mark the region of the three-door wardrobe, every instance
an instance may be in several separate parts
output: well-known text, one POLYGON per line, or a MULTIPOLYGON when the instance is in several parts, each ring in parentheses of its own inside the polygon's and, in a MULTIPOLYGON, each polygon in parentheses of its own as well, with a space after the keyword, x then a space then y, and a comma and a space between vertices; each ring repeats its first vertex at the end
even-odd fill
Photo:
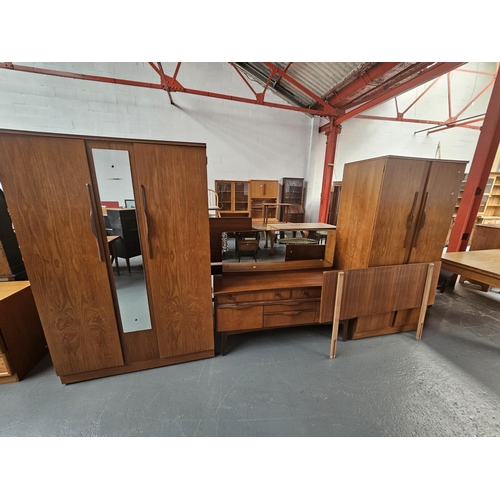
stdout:
POLYGON ((0 177, 55 370, 63 384, 205 358, 214 357, 214 348, 207 197, 206 144, 127 139, 116 139, 0 130, 0 177), (112 246, 118 237, 107 235, 101 200, 116 199, 121 207, 131 196, 135 200, 137 224, 141 253, 131 260, 131 272, 115 273, 111 262, 112 246), (117 174, 100 176, 99 172, 111 170, 117 174), (116 189, 123 185, 123 194, 116 189))

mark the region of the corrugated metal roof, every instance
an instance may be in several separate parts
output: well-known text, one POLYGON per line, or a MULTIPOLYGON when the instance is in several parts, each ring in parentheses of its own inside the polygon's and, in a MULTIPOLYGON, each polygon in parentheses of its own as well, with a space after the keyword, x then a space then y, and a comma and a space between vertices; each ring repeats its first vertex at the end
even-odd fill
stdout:
MULTIPOLYGON (((341 88, 356 76, 361 70, 365 70, 378 63, 352 62, 281 62, 273 64, 285 71, 288 76, 306 88, 319 98, 326 99, 332 95, 334 89, 341 88)), ((274 75, 270 83, 270 88, 291 104, 306 107, 312 107, 318 102, 305 92, 301 90, 280 75, 274 75)), ((260 83, 264 85, 267 81, 271 70, 264 64, 260 62, 235 63, 260 83)))

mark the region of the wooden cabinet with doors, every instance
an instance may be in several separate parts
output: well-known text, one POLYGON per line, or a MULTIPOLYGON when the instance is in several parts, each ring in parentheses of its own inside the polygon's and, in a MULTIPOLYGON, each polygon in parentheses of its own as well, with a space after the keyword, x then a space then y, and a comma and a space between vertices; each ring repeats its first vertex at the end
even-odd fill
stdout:
MULTIPOLYGON (((304 222, 304 193, 305 191, 303 178, 283 178, 281 186, 281 203, 286 203, 291 204, 286 213, 287 222, 291 222, 300 223, 304 222)), ((281 208, 280 220, 285 221, 285 211, 283 206, 281 208)))
POLYGON ((219 201, 220 212, 221 217, 236 217, 249 216, 249 181, 239 181, 217 180, 215 182, 215 190, 218 195, 219 201))
MULTIPOLYGON (((278 180, 250 180, 251 211, 250 215, 254 220, 261 221, 264 219, 264 203, 273 204, 278 202, 278 198, 279 184, 278 180)), ((268 206, 267 211, 268 221, 278 221, 278 205, 274 206, 268 206)))
MULTIPOLYGON (((463 161, 388 156, 345 164, 337 225, 337 239, 334 265, 335 269, 347 269, 439 261, 443 251, 451 219, 467 162, 463 161)), ((406 325, 410 330, 418 318, 413 311, 400 311, 389 317, 360 319, 353 331, 361 336, 384 333, 388 327, 406 325)))
POLYGON ((102 138, 8 131, 0 131, 0 177, 30 280, 32 290, 56 373, 64 384, 214 356, 208 219, 207 214, 206 145, 200 144, 102 138), (113 274, 100 202, 95 165, 97 152, 122 152, 129 159, 142 252, 150 328, 132 330, 124 328, 124 309, 120 307, 115 278, 113 274), (196 234, 197 245, 192 244, 192 234, 196 234))

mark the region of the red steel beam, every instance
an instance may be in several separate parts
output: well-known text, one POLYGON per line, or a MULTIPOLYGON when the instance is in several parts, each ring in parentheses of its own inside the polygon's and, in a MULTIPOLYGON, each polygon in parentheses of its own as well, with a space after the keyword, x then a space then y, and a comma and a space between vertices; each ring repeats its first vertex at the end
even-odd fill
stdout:
POLYGON ((174 80, 176 79, 182 63, 180 62, 178 62, 176 66, 176 68, 174 72, 173 78, 174 80))
POLYGON ((494 76, 497 74, 495 73, 487 72, 472 70, 462 69, 458 69, 455 71, 459 71, 461 72, 478 74, 485 75, 494 76))
MULTIPOLYGON (((40 68, 12 65, 4 62, 0 64, 0 68, 46 75, 78 79, 92 81, 142 87, 165 90, 165 84, 160 84, 112 78, 53 70, 40 68)), ((279 104, 275 103, 261 102, 255 100, 239 97, 216 93, 185 88, 175 79, 165 75, 167 86, 170 92, 178 92, 228 100, 245 103, 254 104, 258 104, 263 106, 293 111, 297 111, 313 115, 324 116, 330 116, 331 113, 326 111, 279 104)))
POLYGON ((167 77, 163 69, 162 64, 161 62, 157 62, 159 70, 160 70, 160 76, 162 83, 165 85, 165 89, 168 94, 171 105, 175 104, 174 103, 173 100, 167 81, 167 77))
POLYGON ((438 63, 411 80, 402 84, 397 87, 390 90, 364 104, 359 106, 353 110, 336 119, 336 124, 340 124, 344 121, 357 115, 364 111, 380 104, 398 95, 408 91, 451 71, 466 63, 460 62, 455 62, 453 63, 438 63))
POLYGON ((391 74, 391 72, 400 68, 401 63, 397 62, 387 62, 381 63, 363 72, 352 82, 337 91, 333 89, 326 94, 334 93, 328 100, 328 103, 334 106, 338 105, 346 101, 350 100, 362 90, 372 83, 376 85, 380 78, 384 77, 386 75, 395 76, 391 74))
POLYGON ((456 116, 457 119, 468 107, 469 107, 473 104, 475 100, 481 96, 495 81, 496 77, 494 77, 485 87, 485 88, 480 91, 474 98, 472 98, 468 105, 463 108, 456 116))
MULTIPOLYGON (((478 118, 476 119, 462 122, 458 123, 453 123, 446 124, 442 127, 437 129, 433 129, 433 130, 427 132, 427 136, 428 135, 432 133, 438 132, 449 129, 449 128, 458 127, 464 127, 472 123, 473 123, 484 120, 484 118, 478 118)), ((480 129, 480 127, 465 127, 468 128, 480 129)))
POLYGON ((42 74, 52 76, 64 77, 83 80, 125 85, 158 89, 163 89, 163 85, 152 83, 110 78, 106 77, 90 75, 46 69, 42 68, 30 67, 19 65, 14 65, 7 63, 0 63, 0 68, 8 69, 16 71, 26 72, 38 74, 42 74))
POLYGON ((465 251, 472 231, 484 191, 500 141, 500 89, 500 79, 496 79, 490 98, 484 121, 475 151, 468 177, 447 248, 447 252, 465 251))
MULTIPOLYGON (((255 96, 257 97, 257 94, 248 81, 244 76, 237 66, 232 62, 230 64, 235 70, 244 82, 255 96)), ((265 93, 267 86, 267 84, 266 83, 266 87, 263 92, 264 93, 265 93)))
POLYGON ((338 134, 340 133, 341 127, 334 124, 332 117, 329 123, 329 129, 326 134, 327 140, 323 174, 318 221, 326 223, 328 218, 328 212, 330 200, 335 156, 337 143, 338 134))
POLYGON ((400 67, 389 74, 384 77, 379 79, 378 83, 373 89, 370 85, 366 87, 350 97, 347 101, 337 104, 337 106, 344 110, 358 106, 394 88, 402 82, 405 82, 419 75, 429 67, 431 63, 427 62, 414 64, 406 63, 398 63, 401 65, 406 64, 410 65, 403 68, 400 67))
POLYGON ((336 110, 328 103, 291 77, 286 73, 282 70, 277 67, 274 64, 267 62, 262 63, 269 68, 272 73, 279 75, 318 103, 323 109, 323 116, 328 115, 336 115, 336 110))
POLYGON ((403 112, 402 115, 404 116, 405 113, 410 109, 438 82, 441 78, 441 76, 439 77, 433 81, 431 83, 422 93, 422 94, 415 99, 403 112))
POLYGON ((357 119, 365 119, 385 121, 395 121, 409 123, 416 123, 429 124, 442 125, 444 121, 432 120, 416 119, 396 117, 387 117, 371 115, 360 115, 355 117, 357 119))

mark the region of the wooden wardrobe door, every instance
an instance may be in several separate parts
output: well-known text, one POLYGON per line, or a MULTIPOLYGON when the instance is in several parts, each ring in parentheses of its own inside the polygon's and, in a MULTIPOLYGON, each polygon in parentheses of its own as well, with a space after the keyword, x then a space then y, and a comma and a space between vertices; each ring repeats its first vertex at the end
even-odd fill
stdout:
MULTIPOLYGON (((99 251, 91 228, 89 196, 88 187, 92 183, 83 140, 23 135, 0 134, 0 176, 11 215, 56 373, 60 376, 123 365, 122 353, 107 270, 108 252, 103 245, 99 251)), ((97 218, 96 207, 94 203, 92 207, 97 218)))
POLYGON ((434 161, 430 168, 422 211, 412 244, 412 249, 407 263, 415 263, 440 261, 443 251, 455 206, 466 166, 466 162, 444 162, 434 161))
POLYGON ((384 174, 385 166, 385 158, 364 161, 345 164, 336 229, 336 245, 334 257, 334 267, 337 269, 368 268, 373 237, 373 232, 384 174))
POLYGON ((424 195, 425 183, 430 162, 414 159, 389 157, 386 164, 375 223, 373 230, 373 238, 370 253, 369 267, 405 264, 409 256, 418 218, 419 210, 424 195))
POLYGON ((210 262, 210 250, 207 193, 206 150, 204 146, 190 145, 160 145, 135 143, 132 161, 132 173, 135 191, 139 194, 137 202, 140 236, 143 243, 144 264, 153 313, 153 327, 157 333, 160 357, 164 358, 214 349, 210 262))

